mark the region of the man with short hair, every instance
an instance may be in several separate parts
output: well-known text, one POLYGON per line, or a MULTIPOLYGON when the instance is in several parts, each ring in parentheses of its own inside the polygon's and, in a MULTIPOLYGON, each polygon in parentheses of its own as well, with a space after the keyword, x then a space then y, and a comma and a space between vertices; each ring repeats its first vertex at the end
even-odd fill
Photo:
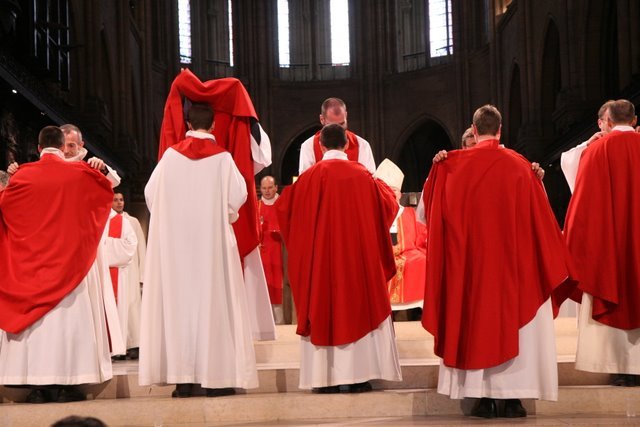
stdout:
POLYGON ((526 398, 557 400, 558 385, 552 302, 559 305, 574 288, 568 252, 541 183, 526 159, 513 151, 499 146, 501 115, 494 106, 486 105, 476 110, 473 117, 474 148, 451 151, 433 165, 423 191, 428 232, 425 302, 421 324, 434 336, 434 352, 442 358, 437 391, 457 400, 468 397, 480 398, 470 415, 481 417, 524 417, 527 413, 519 399, 526 398), (496 399, 506 399, 499 413, 496 399))
POLYGON ((143 283, 145 256, 146 258, 146 238, 138 219, 132 216, 124 210, 125 206, 124 196, 122 192, 115 192, 113 200, 112 208, 117 214, 121 214, 128 222, 134 231, 137 243, 133 258, 130 264, 126 268, 128 275, 127 282, 128 299, 127 336, 126 342, 127 348, 127 353, 126 357, 133 360, 137 360, 139 355, 140 327, 141 293, 141 287, 143 283))
POLYGON ((370 379, 402 380, 395 340, 386 282, 393 277, 396 271, 389 233, 389 229, 398 209, 393 192, 383 181, 377 179, 360 163, 349 161, 345 152, 347 136, 344 128, 338 124, 328 124, 321 130, 320 137, 324 154, 322 160, 307 170, 293 185, 286 188, 276 203, 276 209, 281 230, 288 252, 288 272, 298 319, 297 334, 301 336, 300 388, 323 393, 371 391, 370 379))
POLYGON ((142 305, 139 379, 140 385, 163 384, 177 384, 173 397, 197 396, 199 384, 209 397, 235 394, 235 388, 254 388, 259 385, 242 266, 232 223, 238 219, 238 211, 247 198, 246 184, 231 155, 217 144, 212 134, 214 113, 208 104, 193 104, 188 112, 188 131, 185 139, 167 149, 154 170, 145 189, 147 204, 151 213, 142 305))
POLYGON ((607 135, 611 130, 609 123, 609 107, 615 101, 609 100, 602 105, 599 109, 597 123, 600 131, 595 133, 586 141, 567 151, 562 153, 561 158, 561 168, 565 176, 571 192, 573 193, 577 174, 581 157, 585 149, 593 142, 607 135))
POLYGON ((101 383, 111 378, 110 344, 116 352, 125 350, 119 337, 108 338, 107 320, 111 330, 119 329, 110 286, 105 286, 106 266, 99 250, 104 241, 104 231, 110 208, 112 193, 108 180, 101 174, 81 162, 67 163, 61 150, 64 140, 63 132, 53 125, 41 129, 38 140, 41 157, 39 161, 22 165, 12 178, 8 187, 0 195, 0 271, 7 272, 0 282, 0 329, 7 332, 0 337, 0 385, 29 385, 34 387, 27 399, 28 403, 65 402, 86 399, 74 386, 80 384, 101 383))
POLYGON ((283 303, 283 274, 282 251, 282 241, 274 204, 278 199, 277 187, 274 177, 270 176, 266 176, 262 178, 260 188, 261 194, 261 198, 258 203, 258 215, 260 235, 260 252, 274 316, 274 320, 276 324, 280 324, 284 323, 283 303))
POLYGON ((607 102, 606 122, 600 125, 606 134, 593 140, 582 154, 575 183, 575 190, 569 203, 565 224, 565 235, 569 249, 576 263, 580 279, 579 289, 583 295, 574 299, 580 303, 578 345, 576 355, 576 369, 592 372, 619 374, 614 379, 614 385, 639 386, 640 370, 640 347, 637 340, 640 335, 640 317, 638 310, 640 302, 640 174, 637 167, 640 160, 640 135, 634 131, 636 120, 634 105, 626 99, 607 102))
MULTIPOLYGON (((321 104, 320 122, 323 126, 330 124, 337 124, 345 129, 348 141, 345 151, 349 160, 356 161, 365 166, 371 173, 375 172, 376 167, 371 148, 369 143, 364 139, 347 129, 347 108, 345 102, 338 98, 328 98, 321 104)), ((315 135, 304 141, 300 148, 299 173, 301 174, 310 167, 322 159, 323 153, 319 138, 320 130, 315 135)))

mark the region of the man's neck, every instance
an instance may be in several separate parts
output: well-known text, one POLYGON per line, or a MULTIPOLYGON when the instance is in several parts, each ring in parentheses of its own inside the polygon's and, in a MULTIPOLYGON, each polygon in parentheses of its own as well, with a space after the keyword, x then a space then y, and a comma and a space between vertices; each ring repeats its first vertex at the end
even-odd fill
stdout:
POLYGON ((499 137, 496 135, 479 135, 475 138, 478 143, 482 141, 489 140, 499 140, 499 137))

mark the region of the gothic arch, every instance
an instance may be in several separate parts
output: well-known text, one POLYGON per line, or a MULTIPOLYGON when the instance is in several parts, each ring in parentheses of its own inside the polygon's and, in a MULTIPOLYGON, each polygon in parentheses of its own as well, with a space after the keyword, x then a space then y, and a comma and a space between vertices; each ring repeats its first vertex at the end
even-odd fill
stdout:
POLYGON ((586 36, 584 48, 584 70, 589 70, 585 75, 585 90, 588 95, 595 97, 594 101, 601 103, 617 94, 619 90, 619 68, 618 45, 617 0, 589 1, 585 32, 586 36))
POLYGON ((293 176, 298 176, 300 151, 300 147, 305 140, 312 136, 321 128, 319 124, 309 126, 295 136, 286 146, 286 148, 282 153, 280 160, 280 175, 277 179, 283 186, 291 184, 293 176))
POLYGON ((412 124, 401 136, 392 156, 394 161, 405 174, 402 190, 404 192, 417 192, 421 191, 430 170, 433 158, 439 150, 450 150, 457 148, 459 144, 453 144, 447 130, 440 122, 433 118, 423 116, 412 124))

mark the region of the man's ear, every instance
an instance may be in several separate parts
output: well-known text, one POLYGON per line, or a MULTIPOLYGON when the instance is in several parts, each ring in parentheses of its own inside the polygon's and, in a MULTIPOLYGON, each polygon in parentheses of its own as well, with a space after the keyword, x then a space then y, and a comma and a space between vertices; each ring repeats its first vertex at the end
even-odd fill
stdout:
POLYGON ((41 153, 42 151, 42 147, 41 149, 40 145, 38 145, 37 148, 38 153, 41 153))

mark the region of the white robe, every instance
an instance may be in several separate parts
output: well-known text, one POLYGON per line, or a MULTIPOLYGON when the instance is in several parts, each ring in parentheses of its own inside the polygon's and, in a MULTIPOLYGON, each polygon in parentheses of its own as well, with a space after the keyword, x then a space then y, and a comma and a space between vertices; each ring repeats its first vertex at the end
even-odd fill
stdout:
MULTIPOLYGON (((112 189, 116 187, 121 184, 121 179, 118 174, 116 170, 105 164, 107 171, 106 178, 110 181, 112 189)), ((65 158, 65 161, 73 162, 77 161, 81 161, 87 156, 88 152, 84 147, 81 147, 77 155, 69 158, 65 158)))
POLYGON ((551 301, 547 300, 539 309, 533 320, 519 330, 519 355, 508 361, 495 367, 484 369, 465 370, 448 367, 441 362, 439 371, 438 386, 438 393, 445 394, 454 399, 461 399, 467 397, 484 397, 501 399, 514 398, 531 398, 556 401, 558 397, 558 380, 554 325, 551 301))
MULTIPOLYGON (((303 142, 300 149, 299 168, 299 174, 301 174, 316 163, 313 144, 314 140, 314 135, 303 142)), ((375 173, 376 167, 375 162, 370 144, 364 139, 356 135, 359 145, 358 158, 358 162, 365 166, 371 173, 375 173)))
POLYGON ((135 232, 137 240, 136 252, 128 269, 129 276, 128 297, 129 302, 128 323, 127 348, 134 348, 139 347, 140 335, 141 295, 141 290, 140 286, 143 281, 144 270, 144 266, 146 255, 146 239, 138 219, 125 212, 122 213, 129 221, 135 232))
MULTIPOLYGON (((25 384, 36 385, 67 385, 93 383, 101 383, 112 378, 112 371, 107 324, 111 330, 120 330, 116 306, 105 253, 107 233, 105 228, 97 253, 96 259, 88 273, 78 286, 47 314, 19 334, 3 333, 0 337, 0 384, 11 385, 25 384)), ((123 354, 125 350, 120 334, 111 338, 112 354, 123 354)))
POLYGON ((196 383, 208 388, 234 387, 241 388, 256 388, 258 381, 246 292, 237 244, 231 223, 237 220, 239 209, 247 197, 246 185, 230 154, 226 152, 198 160, 191 160, 169 147, 153 172, 145 189, 147 204, 151 212, 142 303, 139 378, 140 385, 175 383, 196 383))
POLYGON ((573 193, 581 156, 588 145, 587 140, 577 146, 561 154, 561 168, 571 192, 573 193))
MULTIPOLYGON (((129 276, 130 265, 134 257, 138 243, 136 234, 127 217, 123 217, 121 238, 107 237, 105 250, 109 267, 113 267, 118 268, 117 301, 118 314, 120 323, 120 330, 123 342, 127 344, 127 340, 129 328, 129 319, 131 287, 136 287, 139 294, 139 283, 130 283, 129 276)), ((118 213, 112 210, 109 221, 118 213)), ((127 348, 132 348, 128 344, 127 348)))
POLYGON ((311 343, 309 337, 301 337, 301 356, 299 378, 299 389, 305 389, 359 383, 374 379, 381 379, 389 381, 401 381, 402 377, 392 320, 390 315, 374 330, 355 342, 338 346, 317 346, 311 343))

